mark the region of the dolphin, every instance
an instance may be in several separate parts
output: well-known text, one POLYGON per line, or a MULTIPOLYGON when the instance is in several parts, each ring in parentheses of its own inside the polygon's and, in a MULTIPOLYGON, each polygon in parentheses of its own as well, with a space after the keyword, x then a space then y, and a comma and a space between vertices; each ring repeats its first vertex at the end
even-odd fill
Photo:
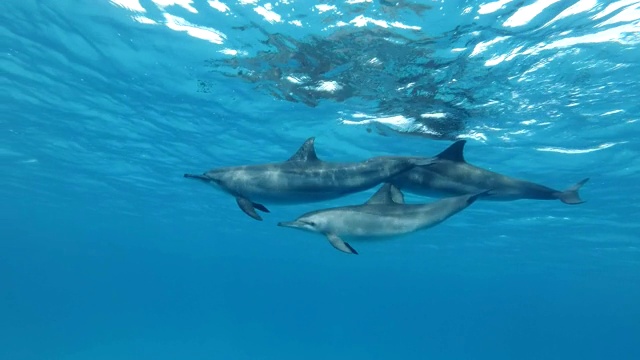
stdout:
POLYGON ((261 202, 281 204, 294 204, 325 201, 369 189, 416 166, 426 166, 433 161, 429 158, 383 156, 371 158, 365 161, 344 163, 322 161, 317 157, 314 145, 315 137, 308 138, 294 155, 284 162, 219 168, 208 171, 201 175, 185 174, 183 177, 197 179, 216 186, 225 192, 235 197, 238 205, 247 215, 257 220, 263 220, 256 210, 270 212, 261 202))
POLYGON ((351 254, 358 254, 356 250, 343 239, 364 240, 385 239, 432 227, 442 222, 471 205, 484 192, 441 199, 432 203, 424 204, 405 204, 403 193, 390 183, 386 183, 364 204, 360 205, 339 207, 309 212, 290 222, 279 222, 278 226, 298 229, 325 235, 332 246, 343 252, 351 254))
POLYGON ((578 191, 590 178, 584 179, 563 191, 553 189, 542 185, 493 172, 467 163, 464 158, 463 151, 466 140, 458 140, 434 158, 438 159, 426 167, 416 167, 393 178, 391 182, 401 190, 421 195, 437 197, 459 195, 478 192, 484 189, 493 189, 481 198, 488 200, 505 201, 522 199, 553 200, 557 199, 567 204, 579 204, 584 202, 580 197, 578 191))

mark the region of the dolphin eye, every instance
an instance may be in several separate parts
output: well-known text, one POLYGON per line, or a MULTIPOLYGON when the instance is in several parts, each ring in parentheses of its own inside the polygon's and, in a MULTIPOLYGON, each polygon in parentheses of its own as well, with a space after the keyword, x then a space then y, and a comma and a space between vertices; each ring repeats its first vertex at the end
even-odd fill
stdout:
POLYGON ((316 226, 316 223, 312 221, 307 221, 307 224, 311 226, 316 226))

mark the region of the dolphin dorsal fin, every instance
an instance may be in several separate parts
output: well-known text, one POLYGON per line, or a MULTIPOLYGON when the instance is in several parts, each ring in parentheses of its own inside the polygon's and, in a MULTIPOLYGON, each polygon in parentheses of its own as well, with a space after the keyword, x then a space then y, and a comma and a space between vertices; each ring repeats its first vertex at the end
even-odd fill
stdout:
POLYGON ((365 204, 394 204, 392 203, 400 204, 404 204, 404 197, 402 193, 398 188, 393 185, 389 183, 385 183, 365 204))
POLYGON ((319 161, 319 160, 316 154, 314 145, 315 137, 311 137, 306 140, 293 156, 292 156, 286 161, 319 161))
POLYGON ((463 150, 467 140, 458 140, 436 156, 436 157, 440 159, 447 160, 455 162, 466 162, 464 158, 463 150))

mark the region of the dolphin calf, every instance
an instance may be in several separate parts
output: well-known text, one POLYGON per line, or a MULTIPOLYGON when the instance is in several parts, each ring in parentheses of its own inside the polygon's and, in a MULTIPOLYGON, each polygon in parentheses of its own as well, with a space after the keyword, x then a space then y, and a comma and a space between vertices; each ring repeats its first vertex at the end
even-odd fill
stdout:
POLYGON ((351 254, 358 254, 356 250, 342 239, 365 240, 382 239, 397 236, 432 227, 442 222, 471 205, 482 193, 445 198, 429 204, 405 204, 402 192, 389 183, 385 183, 365 204, 360 205, 339 207, 309 212, 290 222, 280 222, 277 226, 294 228, 325 235, 332 246, 343 252, 351 254))
POLYGON ((584 202, 580 197, 578 191, 590 178, 586 178, 563 191, 553 189, 542 185, 493 172, 467 163, 464 158, 463 151, 466 140, 458 140, 434 158, 438 159, 427 167, 418 167, 397 176, 391 180, 394 185, 404 191, 422 195, 439 197, 474 193, 486 189, 493 189, 481 198, 485 199, 501 201, 523 199, 552 200, 558 199, 567 204, 579 204, 584 202))
POLYGON ((284 204, 291 204, 315 202, 333 199, 369 189, 418 165, 425 166, 431 163, 433 159, 387 156, 376 157, 360 162, 343 163, 322 161, 317 157, 314 145, 315 138, 311 137, 300 147, 296 153, 285 162, 220 168, 208 171, 201 175, 185 174, 183 177, 197 179, 216 186, 236 198, 237 203, 241 210, 256 220, 263 220, 255 209, 265 212, 270 212, 261 202, 284 204))

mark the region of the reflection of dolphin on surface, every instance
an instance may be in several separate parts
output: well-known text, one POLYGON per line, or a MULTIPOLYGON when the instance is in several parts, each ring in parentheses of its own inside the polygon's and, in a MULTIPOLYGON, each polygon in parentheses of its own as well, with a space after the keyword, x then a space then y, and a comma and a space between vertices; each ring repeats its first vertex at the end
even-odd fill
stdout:
MULTIPOLYGON (((376 118, 399 116, 413 120, 415 127, 399 130, 400 135, 415 135, 436 139, 452 140, 461 134, 477 113, 487 111, 474 106, 492 99, 488 94, 477 91, 469 91, 469 85, 478 75, 474 67, 468 66, 468 56, 464 53, 440 56, 439 44, 458 42, 460 34, 474 27, 470 25, 462 25, 451 31, 443 33, 438 40, 430 35, 416 32, 409 35, 390 28, 366 28, 338 27, 321 35, 300 36, 281 33, 271 33, 257 24, 253 23, 242 30, 260 31, 263 39, 252 56, 241 56, 217 57, 208 61, 206 66, 213 72, 252 83, 257 90, 279 99, 315 107, 326 101, 344 102, 351 101, 363 102, 364 108, 359 107, 358 115, 362 112, 374 114, 376 118), (443 117, 428 116, 435 113, 443 117)), ((199 79, 199 92, 215 92, 218 80, 216 76, 212 82, 206 78, 199 79)), ((397 130, 376 122, 375 128, 382 129, 381 133, 395 134, 397 130)), ((405 6, 394 0, 392 6, 385 6, 381 3, 382 9, 397 11, 405 6)), ((345 112, 345 116, 358 116, 345 112)))
POLYGON ((436 161, 427 167, 417 167, 394 178, 391 182, 404 191, 427 196, 448 196, 474 193, 487 189, 493 189, 481 199, 502 201, 524 199, 551 200, 558 199, 567 204, 579 204, 584 202, 579 195, 578 191, 590 178, 584 179, 564 191, 557 190, 531 182, 510 177, 474 166, 466 162, 463 155, 463 151, 466 140, 459 140, 436 156, 436 161))
POLYGON ((262 220, 255 210, 270 212, 267 208, 258 202, 289 204, 315 202, 333 199, 369 189, 418 165, 428 165, 433 159, 425 158, 384 156, 372 158, 361 162, 339 163, 319 160, 316 154, 313 137, 308 139, 287 162, 219 168, 208 171, 201 175, 185 174, 184 177, 198 179, 214 185, 235 197, 240 208, 248 215, 257 220, 262 220))
POLYGON ((391 184, 386 183, 364 204, 360 205, 339 207, 310 212, 303 215, 291 222, 279 222, 279 226, 299 229, 322 234, 326 236, 332 246, 344 253, 357 254, 356 250, 343 240, 343 238, 357 240, 372 240, 376 238, 385 238, 407 234, 415 231, 432 227, 461 211, 474 202, 480 194, 472 194, 442 199, 428 204, 405 204, 402 193, 391 184))

